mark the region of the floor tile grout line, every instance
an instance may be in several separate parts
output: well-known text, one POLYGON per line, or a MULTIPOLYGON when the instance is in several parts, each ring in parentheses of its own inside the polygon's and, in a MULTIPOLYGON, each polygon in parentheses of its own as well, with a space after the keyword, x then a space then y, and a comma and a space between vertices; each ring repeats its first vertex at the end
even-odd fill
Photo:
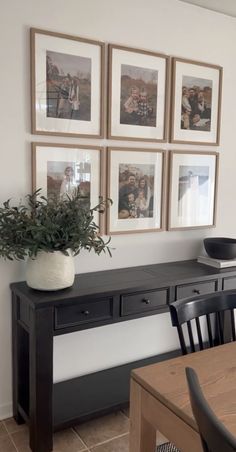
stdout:
MULTIPOLYGON (((7 422, 6 421, 11 418, 8 418, 2 421, 2 422, 9 435, 13 434, 14 433, 18 433, 16 432, 22 431, 22 427, 28 426, 27 425, 26 423, 21 424, 17 424, 15 420, 16 425, 15 429, 12 431, 9 430, 7 426, 7 422)), ((14 419, 13 417, 12 419, 14 419)))
MULTIPOLYGON (((87 445, 81 437, 75 428, 76 427, 71 427, 71 429, 81 442, 83 447, 83 449, 81 449, 81 452, 93 452, 94 448, 104 445, 113 441, 114 440, 127 436, 128 436, 129 432, 129 431, 126 432, 115 436, 103 441, 90 446, 87 445)), ((14 434, 15 434, 21 431, 21 429, 16 427, 16 430, 12 431, 8 430, 5 420, 4 420, 0 422, 1 423, 2 423, 5 428, 7 434, 2 436, 8 436, 16 452, 20 452, 14 440, 14 434)), ((127 415, 123 412, 120 409, 120 413, 125 419, 129 419, 127 415)))
POLYGON ((10 433, 3 419, 0 423, 1 424, 2 422, 2 424, 5 429, 7 434, 10 435, 10 433))
MULTIPOLYGON (((89 452, 88 446, 86 444, 80 436, 74 427, 71 428, 71 429, 76 435, 80 440, 85 447, 86 448, 85 450, 89 452)), ((81 452, 83 452, 82 450, 81 452)))
POLYGON ((5 436, 9 436, 9 435, 8 431, 3 432, 1 435, 0 433, 0 438, 4 437, 5 436))
POLYGON ((21 429, 10 431, 8 430, 6 426, 5 427, 7 431, 7 434, 10 435, 17 433, 20 431, 23 431, 21 429))
POLYGON ((8 430, 4 420, 1 421, 1 422, 5 428, 8 434, 10 434, 10 432, 8 430))
POLYGON ((11 434, 9 434, 10 439, 13 444, 14 448, 15 446, 16 452, 20 452, 19 451, 15 443, 14 439, 13 439, 11 434))
MULTIPOLYGON (((11 438, 10 439, 12 442, 16 450, 16 452, 19 452, 19 449, 18 449, 16 444, 15 443, 14 439, 12 438, 12 434, 7 435, 11 438)), ((78 452, 89 452, 89 451, 85 443, 81 440, 81 441, 83 445, 85 447, 78 452)), ((78 439, 81 439, 77 433, 75 432, 73 432, 77 434, 75 435, 80 438, 78 439)), ((18 432, 13 432, 13 434, 16 433, 18 432)), ((72 427, 71 430, 73 430, 72 427)), ((27 445, 29 445, 28 443, 27 445)))
POLYGON ((129 435, 129 431, 127 432, 122 434, 111 438, 108 440, 106 440, 100 443, 94 444, 96 445, 88 446, 91 448, 91 452, 92 452, 92 451, 94 448, 99 446, 102 445, 106 444, 116 439, 122 438, 123 437, 127 435, 129 435))
MULTIPOLYGON (((20 432, 21 431, 20 429, 12 431, 12 432, 9 431, 5 425, 6 429, 6 435, 4 436, 8 436, 13 444, 17 452, 19 452, 16 444, 12 435, 13 435, 20 432)), ((83 450, 82 448, 81 451, 78 452, 89 452, 89 450, 87 446, 82 439, 78 434, 72 427, 71 429, 76 435, 79 439, 81 442, 83 446, 83 450)))

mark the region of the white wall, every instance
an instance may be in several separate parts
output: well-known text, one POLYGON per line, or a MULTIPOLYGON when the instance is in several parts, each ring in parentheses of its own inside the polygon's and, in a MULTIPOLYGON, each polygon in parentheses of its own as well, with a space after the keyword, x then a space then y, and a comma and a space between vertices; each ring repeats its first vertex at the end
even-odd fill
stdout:
MULTIPOLYGON (((235 166, 236 162, 235 141, 236 120, 235 107, 236 53, 235 49, 236 29, 234 19, 174 0, 66 0, 0 0, 1 7, 0 24, 0 88, 0 132, 1 140, 0 165, 1 169, 0 202, 11 197, 19 198, 31 190, 31 174, 30 145, 31 141, 108 144, 107 140, 92 140, 31 136, 30 131, 30 84, 29 27, 36 27, 124 45, 132 46, 221 65, 224 69, 220 168, 217 225, 217 229, 141 234, 113 237, 112 242, 114 249, 112 259, 105 256, 99 257, 84 253, 76 259, 77 272, 82 272, 192 258, 198 255, 203 237, 218 234, 235 236, 236 222, 233 199, 236 188, 235 166)), ((176 334, 170 326, 168 314, 157 316, 55 338, 54 379, 59 380, 71 375, 81 374, 176 347, 177 341, 176 334)), ((11 336, 10 317, 11 307, 9 282, 24 279, 24 264, 0 261, 0 419, 11 414, 11 336)), ((184 149, 216 149, 211 147, 185 145, 184 149)), ((180 146, 165 144, 159 147, 166 149, 180 149, 180 146)), ((148 143, 146 147, 157 147, 148 143)), ((125 141, 115 144, 126 145, 125 141)))

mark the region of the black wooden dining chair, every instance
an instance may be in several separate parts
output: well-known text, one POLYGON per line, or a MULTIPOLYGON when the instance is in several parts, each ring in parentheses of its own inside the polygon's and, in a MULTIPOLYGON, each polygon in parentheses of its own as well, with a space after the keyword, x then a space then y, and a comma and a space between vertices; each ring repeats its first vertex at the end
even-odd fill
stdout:
MULTIPOLYGON (((172 323, 173 326, 177 327, 182 353, 187 355, 188 351, 193 352, 224 343, 225 339, 223 321, 223 314, 228 311, 229 313, 229 321, 231 332, 231 337, 235 342, 236 338, 234 315, 234 309, 236 309, 236 290, 230 290, 210 294, 203 296, 197 296, 176 301, 169 305, 172 323), (206 325, 208 336, 208 340, 206 343, 203 339, 203 334, 200 319, 204 315, 206 319, 206 325), (186 344, 183 328, 183 324, 187 324, 187 330, 189 338, 190 346, 189 348, 186 344), (198 342, 195 344, 192 321, 195 323, 198 342)), ((157 447, 157 452, 179 452, 172 443, 166 443, 157 447)), ((214 450, 213 450, 210 452, 219 452, 214 450)), ((222 448, 221 452, 225 452, 222 448)))
POLYGON ((186 373, 192 410, 198 427, 203 449, 204 452, 236 452, 236 439, 219 420, 211 409, 202 392, 196 372, 191 368, 186 367, 186 373))
POLYGON ((189 351, 193 352, 225 343, 231 340, 235 341, 236 339, 234 311, 236 304, 236 290, 228 290, 201 296, 197 296, 176 301, 169 305, 171 317, 172 325, 177 327, 182 352, 185 356, 189 351), (226 311, 230 313, 227 317, 228 326, 230 329, 230 339, 225 340, 224 321, 226 311), (204 328, 207 330, 207 340, 203 341, 203 336, 202 327, 200 321, 204 316, 206 320, 204 328), (187 347, 183 328, 184 323, 187 325, 187 334, 189 339, 190 347, 187 347), (195 340, 193 330, 193 326, 194 322, 196 327, 196 338, 198 342, 197 344, 195 340))

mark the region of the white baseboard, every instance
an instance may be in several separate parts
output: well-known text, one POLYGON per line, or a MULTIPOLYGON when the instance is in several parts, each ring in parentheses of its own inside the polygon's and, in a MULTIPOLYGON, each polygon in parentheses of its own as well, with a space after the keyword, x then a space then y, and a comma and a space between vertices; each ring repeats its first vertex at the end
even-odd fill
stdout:
POLYGON ((8 404, 4 404, 0 405, 0 420, 2 420, 6 419, 10 417, 12 417, 13 413, 12 404, 10 403, 8 404))

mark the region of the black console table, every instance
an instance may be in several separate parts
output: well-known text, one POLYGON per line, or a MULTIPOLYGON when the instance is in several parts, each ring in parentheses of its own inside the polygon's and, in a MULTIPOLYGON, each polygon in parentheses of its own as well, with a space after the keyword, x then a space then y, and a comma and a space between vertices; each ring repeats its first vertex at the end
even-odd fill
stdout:
POLYGON ((70 426, 89 417, 116 409, 128 402, 129 396, 129 375, 131 369, 179 355, 179 350, 156 356, 62 382, 53 385, 53 336, 59 335, 156 314, 168 311, 168 303, 195 294, 204 294, 221 290, 236 289, 236 268, 218 270, 193 261, 176 262, 114 270, 77 275, 73 288, 55 292, 40 292, 28 288, 25 282, 11 284, 12 295, 13 347, 13 403, 14 417, 18 423, 28 422, 30 430, 30 445, 33 452, 50 452, 53 448, 52 439, 54 430, 70 426))

